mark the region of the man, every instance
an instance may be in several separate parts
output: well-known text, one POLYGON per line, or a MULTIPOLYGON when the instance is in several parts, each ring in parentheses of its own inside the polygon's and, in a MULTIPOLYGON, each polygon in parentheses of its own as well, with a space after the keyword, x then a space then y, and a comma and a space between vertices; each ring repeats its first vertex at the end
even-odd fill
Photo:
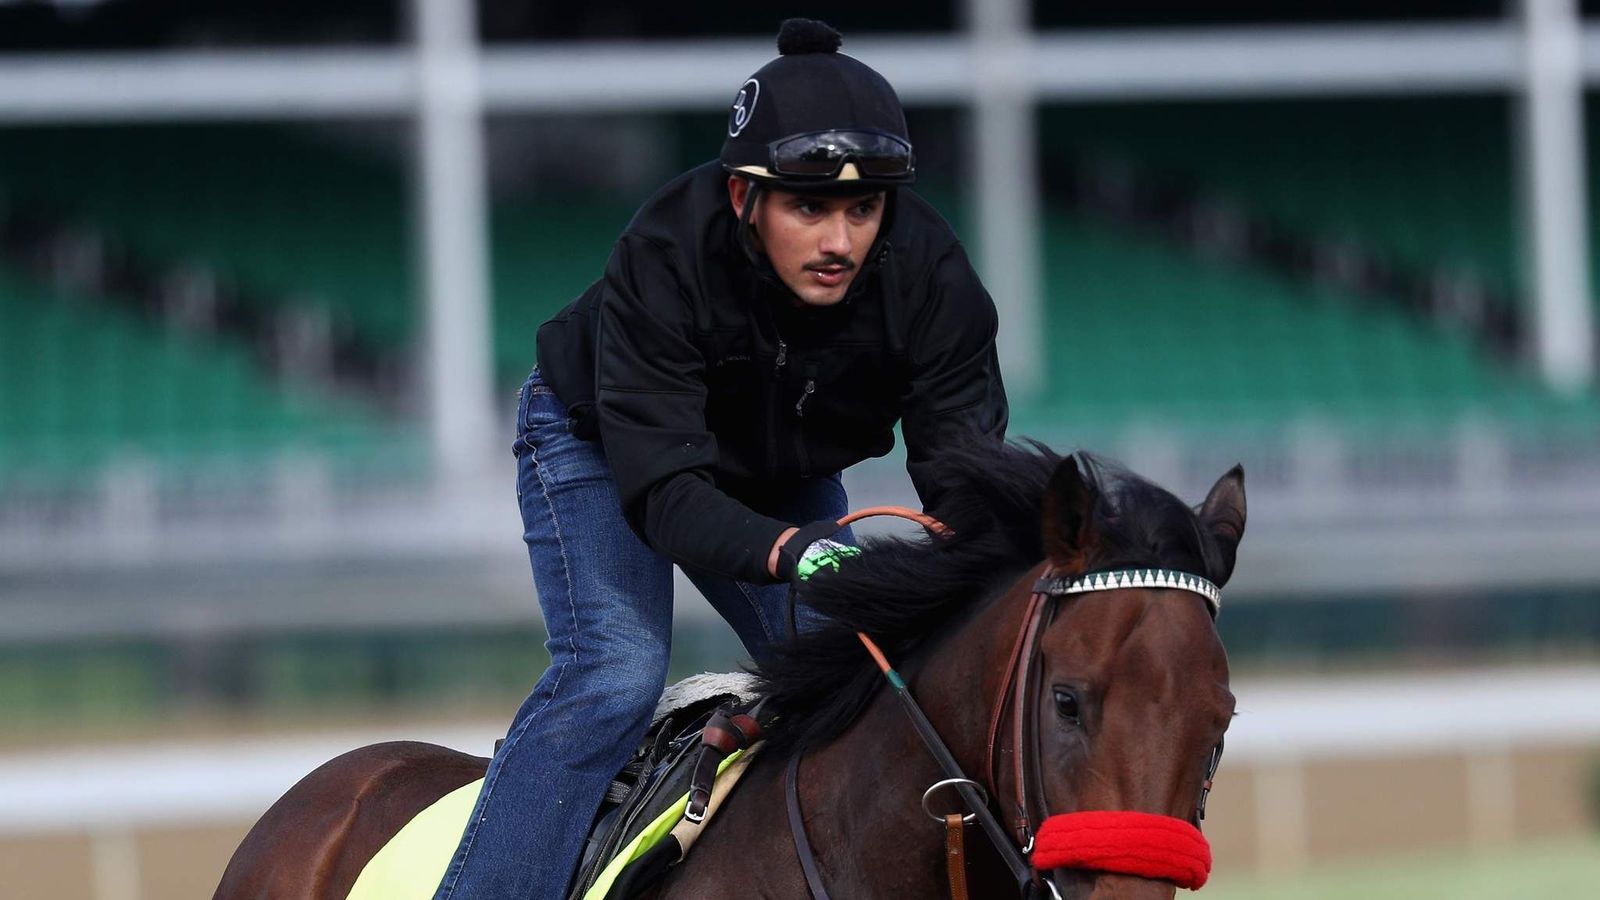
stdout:
POLYGON ((436 900, 559 900, 566 890, 605 787, 641 739, 667 674, 672 598, 671 565, 680 565, 758 659, 785 633, 786 582, 839 555, 841 545, 823 539, 847 510, 840 470, 892 449, 897 419, 904 429, 910 475, 926 507, 938 503, 931 462, 941 444, 977 433, 1001 440, 1008 413, 994 349, 996 313, 953 232, 925 202, 909 192, 915 162, 900 103, 889 84, 868 66, 838 52, 839 34, 820 22, 789 19, 779 33, 779 56, 745 81, 736 95, 720 160, 681 175, 646 203, 617 242, 603 278, 538 331, 539 366, 523 388, 518 419, 519 499, 552 662, 518 713, 496 757, 436 900))

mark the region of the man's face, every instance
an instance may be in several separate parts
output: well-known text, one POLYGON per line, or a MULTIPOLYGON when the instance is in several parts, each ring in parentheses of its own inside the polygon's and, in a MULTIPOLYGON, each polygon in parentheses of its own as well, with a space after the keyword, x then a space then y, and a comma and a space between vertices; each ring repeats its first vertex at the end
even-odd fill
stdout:
MULTIPOLYGON (((751 220, 757 242, 783 283, 807 306, 831 306, 842 300, 878 234, 883 214, 884 192, 878 191, 852 196, 816 196, 775 189, 761 190, 751 220)), ((742 210, 749 186, 745 179, 734 177, 729 180, 730 199, 736 215, 742 210)))

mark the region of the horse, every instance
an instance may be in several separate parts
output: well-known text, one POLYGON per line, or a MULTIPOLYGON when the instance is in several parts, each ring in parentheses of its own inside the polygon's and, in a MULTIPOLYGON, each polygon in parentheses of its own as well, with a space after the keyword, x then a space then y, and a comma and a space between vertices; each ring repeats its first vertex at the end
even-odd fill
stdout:
MULTIPOLYGON (((972 838, 964 875, 975 897, 1166 898, 1203 882, 1211 860, 1197 829, 1234 705, 1227 660, 1214 620, 1220 590, 1232 573, 1246 518, 1243 468, 1224 473, 1197 507, 1107 460, 1083 452, 1064 457, 1031 442, 954 449, 941 462, 945 491, 934 510, 947 528, 924 536, 874 538, 839 571, 814 576, 805 598, 827 621, 778 648, 755 668, 761 693, 776 716, 739 782, 693 847, 646 895, 654 900, 929 897, 957 891, 947 846, 962 817, 979 822, 989 842, 972 838), (1125 859, 1175 854, 1191 869, 1203 855, 1204 871, 1133 865, 1125 859), (1178 845, 1150 835, 1187 829, 1178 845)), ((409 818, 441 796, 484 775, 488 760, 437 746, 399 741, 352 750, 310 773, 272 806, 239 845, 214 896, 218 900, 286 897, 343 900, 366 862, 409 818)))

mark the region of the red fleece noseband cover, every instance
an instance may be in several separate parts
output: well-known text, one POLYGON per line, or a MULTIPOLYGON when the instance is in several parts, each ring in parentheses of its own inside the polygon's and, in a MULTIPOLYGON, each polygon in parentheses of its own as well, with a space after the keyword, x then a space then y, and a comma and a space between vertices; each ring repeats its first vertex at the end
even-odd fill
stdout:
POLYGON ((1183 888, 1197 890, 1206 883, 1212 862, 1208 840, 1188 821, 1162 815, 1122 811, 1085 811, 1050 816, 1037 833, 1031 862, 1038 872, 1061 868, 1086 869, 1170 881, 1183 888))

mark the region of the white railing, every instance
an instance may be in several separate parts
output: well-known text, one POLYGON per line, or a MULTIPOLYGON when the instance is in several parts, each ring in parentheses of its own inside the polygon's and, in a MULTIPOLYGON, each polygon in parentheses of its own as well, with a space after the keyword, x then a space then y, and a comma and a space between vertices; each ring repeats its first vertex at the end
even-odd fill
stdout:
MULTIPOLYGON (((527 619, 533 607, 512 488, 512 461, 508 453, 489 477, 462 493, 441 493, 425 483, 355 477, 316 456, 288 455, 271 464, 175 472, 131 458, 72 490, 13 487, 0 495, 0 572, 70 586, 70 575, 139 577, 164 571, 181 580, 228 567, 261 572, 315 572, 321 564, 366 565, 373 573, 404 572, 422 561, 483 586, 437 602, 437 581, 398 582, 331 605, 316 596, 257 610, 244 588, 169 600, 156 591, 147 607, 37 604, 7 607, 10 636, 57 637, 100 631, 167 632, 172 626, 170 603, 195 605, 187 614, 232 620, 246 629, 294 623, 309 626, 384 621, 392 624, 527 619)), ((1568 442, 1526 443, 1521 436, 1477 421, 1430 443, 1385 443, 1312 426, 1293 427, 1277 438, 1251 441, 1199 440, 1140 427, 1084 443, 1194 501, 1235 461, 1246 465, 1251 517, 1231 598, 1246 600, 1293 595, 1333 595, 1418 588, 1473 591, 1600 584, 1600 442, 1579 435, 1568 442)), ((860 465, 846 475, 854 506, 918 503, 897 456, 860 465)), ((1069 436, 1052 435, 1058 449, 1072 449, 1069 436)))
MULTIPOLYGON (((1251 772, 1256 784, 1256 802, 1231 808, 1228 814, 1253 819, 1258 864, 1281 872, 1301 868, 1311 859, 1307 786, 1316 764, 1439 758, 1466 762, 1449 791, 1467 809, 1466 838, 1492 845, 1512 837, 1516 794, 1509 769, 1517 752, 1589 746, 1600 740, 1600 668, 1579 667, 1302 679, 1236 679, 1232 688, 1238 699, 1238 716, 1229 730, 1219 790, 1237 790, 1251 772)), ((55 835, 86 835, 96 842, 127 842, 141 828, 251 823, 307 772, 349 749, 388 740, 427 741, 486 756, 505 724, 495 720, 450 726, 419 722, 307 735, 160 742, 143 746, 89 747, 0 755, 0 840, 55 835)), ((117 843, 94 851, 126 852, 117 843)))

